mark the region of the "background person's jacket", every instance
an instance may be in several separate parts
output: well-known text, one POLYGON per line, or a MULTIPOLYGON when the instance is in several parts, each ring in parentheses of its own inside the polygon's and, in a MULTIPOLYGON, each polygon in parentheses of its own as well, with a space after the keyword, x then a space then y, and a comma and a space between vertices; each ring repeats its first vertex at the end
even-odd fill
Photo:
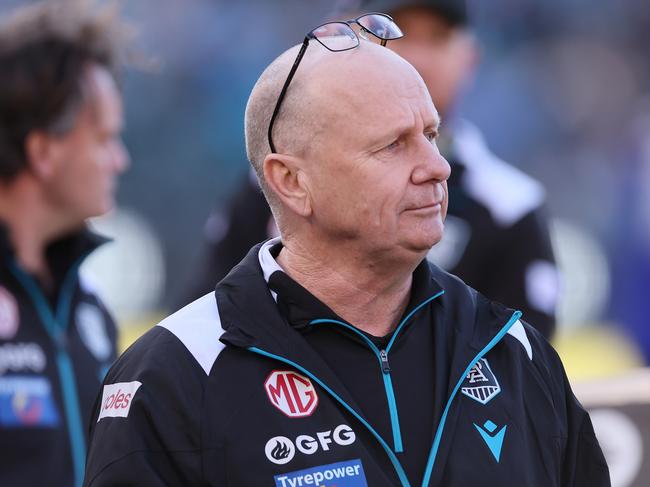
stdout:
POLYGON ((46 256, 54 284, 52 292, 45 292, 36 279, 18 265, 5 227, 0 224, 0 486, 27 486, 50 485, 60 487, 81 486, 85 461, 87 426, 91 416, 92 406, 105 374, 116 357, 116 327, 107 310, 87 283, 80 283, 78 270, 81 263, 104 239, 85 230, 48 245, 46 256))
MULTIPOLYGON (((367 356, 372 368, 367 381, 382 377, 386 388, 375 400, 386 405, 385 413, 391 434, 380 434, 385 425, 370 423, 354 390, 365 385, 335 371, 334 361, 347 359, 334 347, 326 357, 309 335, 286 319, 275 300, 281 296, 268 286, 280 269, 271 253, 278 240, 253 248, 246 258, 210 293, 171 316, 139 339, 112 367, 95 407, 85 485, 94 487, 118 485, 307 486, 390 486, 394 485, 467 486, 610 486, 608 470, 588 417, 571 392, 558 356, 538 332, 519 320, 520 314, 491 302, 454 277, 424 262, 428 283, 418 285, 442 290, 405 313, 405 320, 412 320, 405 336, 416 336, 420 327, 432 330, 433 381, 426 379, 427 373, 412 373, 407 379, 421 388, 424 394, 401 395, 401 367, 408 367, 413 341, 403 340, 367 356), (422 413, 433 415, 432 428, 421 428, 428 445, 419 474, 408 473, 401 461, 413 446, 396 425, 422 413), (433 406, 421 411, 425 391, 435 390, 433 406)), ((332 334, 349 325, 324 318, 332 334)), ((311 320, 306 325, 318 325, 319 320, 311 320)))

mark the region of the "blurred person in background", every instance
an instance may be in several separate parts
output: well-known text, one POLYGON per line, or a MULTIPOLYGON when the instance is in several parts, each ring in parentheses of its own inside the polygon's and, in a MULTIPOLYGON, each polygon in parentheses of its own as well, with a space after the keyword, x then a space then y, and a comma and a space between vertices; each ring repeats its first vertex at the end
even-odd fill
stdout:
MULTIPOLYGON (((526 318, 548 338, 553 335, 558 289, 558 278, 543 208, 545 193, 541 184, 490 152, 477 128, 456 116, 454 109, 475 68, 478 52, 475 39, 469 29, 468 6, 464 0, 374 0, 364 2, 364 10, 388 12, 403 29, 406 35, 389 46, 413 65, 423 78, 443 121, 439 148, 453 167, 449 183, 450 200, 444 238, 428 255, 429 260, 461 278, 490 298, 521 310, 526 318)), ((243 257, 250 246, 278 234, 271 212, 252 172, 239 188, 224 213, 216 210, 206 224, 206 256, 192 282, 190 291, 180 304, 184 304, 210 290, 243 257)))
POLYGON ((120 137, 123 120, 121 95, 115 81, 126 28, 116 15, 83 1, 41 2, 12 11, 0 23, 0 486, 80 486, 85 459, 87 429, 92 405, 106 370, 116 357, 116 326, 94 290, 79 280, 79 264, 105 240, 89 231, 84 220, 107 212, 113 206, 117 178, 128 166, 128 156, 120 137))

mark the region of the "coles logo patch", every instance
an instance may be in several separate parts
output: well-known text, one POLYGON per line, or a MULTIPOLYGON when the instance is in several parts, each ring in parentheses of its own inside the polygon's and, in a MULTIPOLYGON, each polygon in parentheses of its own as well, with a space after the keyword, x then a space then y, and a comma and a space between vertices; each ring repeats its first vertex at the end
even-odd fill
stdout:
POLYGON ((38 376, 31 376, 17 375, 0 377, 0 426, 7 427, 57 427, 59 423, 59 415, 54 401, 50 382, 46 377, 38 376))
POLYGON ((0 339, 10 339, 14 337, 18 329, 19 321, 19 313, 16 301, 13 295, 4 287, 0 286, 0 339))
POLYGON ((318 396, 314 387, 310 379, 294 371, 287 370, 283 371, 274 371, 269 375, 264 384, 268 398, 274 406, 288 416, 293 418, 304 417, 311 415, 315 409, 318 403, 318 396))
POLYGON ((100 413, 97 422, 106 417, 127 417, 131 406, 134 395, 142 384, 137 380, 132 382, 125 382, 105 385, 103 390, 100 413))
POLYGON ((322 487, 366 487, 368 486, 362 464, 360 459, 353 460, 318 466, 307 469, 296 471, 274 476, 275 484, 276 487, 303 487, 307 486, 322 487))

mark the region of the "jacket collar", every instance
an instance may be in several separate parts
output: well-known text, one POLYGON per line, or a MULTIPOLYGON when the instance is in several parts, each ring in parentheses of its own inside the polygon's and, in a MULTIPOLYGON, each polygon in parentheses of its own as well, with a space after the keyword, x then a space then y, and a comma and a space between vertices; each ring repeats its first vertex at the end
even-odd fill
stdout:
MULTIPOLYGON (((77 231, 68 234, 50 243, 45 250, 47 261, 55 281, 58 282, 63 279, 69 269, 81 259, 90 254, 97 248, 110 240, 89 230, 85 225, 77 231)), ((4 222, 0 221, 0 267, 5 268, 11 263, 15 261, 15 250, 11 242, 9 228, 4 222)))
MULTIPOLYGON (((215 292, 223 325, 226 332, 225 338, 231 338, 240 346, 256 346, 279 347, 278 351, 284 351, 289 345, 289 337, 298 336, 280 313, 276 302, 277 294, 267 284, 274 272, 284 272, 271 254, 271 249, 280 242, 279 237, 254 246, 247 255, 217 286, 215 292), (265 318, 261 324, 260 316, 265 318)), ((509 319, 514 310, 489 300, 457 278, 424 260, 414 275, 414 288, 413 303, 443 289, 454 291, 439 298, 443 308, 443 322, 438 325, 450 328, 444 334, 450 339, 454 335, 474 351, 481 350, 509 319)), ((330 309, 323 305, 324 312, 330 309)))

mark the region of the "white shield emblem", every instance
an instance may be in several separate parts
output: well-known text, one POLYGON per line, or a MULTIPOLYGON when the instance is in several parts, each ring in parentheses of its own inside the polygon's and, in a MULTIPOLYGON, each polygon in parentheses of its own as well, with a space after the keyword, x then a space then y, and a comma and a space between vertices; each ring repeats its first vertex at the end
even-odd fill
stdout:
POLYGON ((482 357, 471 369, 465 378, 460 391, 467 396, 485 405, 500 392, 501 388, 486 359, 482 357))
POLYGON ((106 329, 104 316, 97 306, 86 303, 82 303, 77 307, 76 314, 76 322, 80 337, 85 345, 89 350, 99 361, 106 361, 110 356, 112 348, 106 329))

